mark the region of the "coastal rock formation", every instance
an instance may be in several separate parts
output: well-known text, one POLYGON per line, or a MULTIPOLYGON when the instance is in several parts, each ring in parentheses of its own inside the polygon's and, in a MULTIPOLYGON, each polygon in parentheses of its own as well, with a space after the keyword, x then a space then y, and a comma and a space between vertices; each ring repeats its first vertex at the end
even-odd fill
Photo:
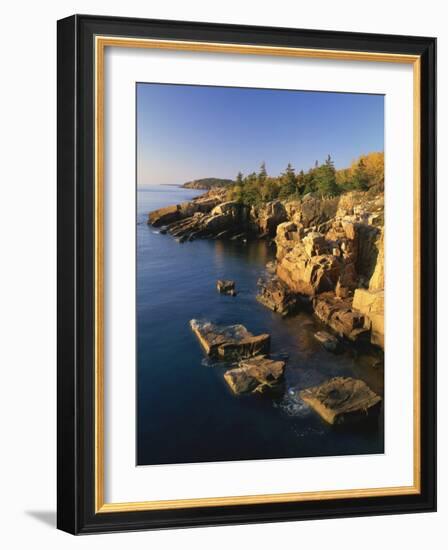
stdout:
POLYGON ((228 280, 218 280, 217 283, 217 289, 219 293, 226 294, 233 296, 236 296, 235 283, 234 281, 228 280))
POLYGON ((361 380, 350 378, 336 377, 321 385, 303 390, 299 394, 302 400, 315 410, 324 420, 330 424, 341 424, 360 421, 365 419, 378 416, 381 406, 382 399, 368 387, 366 383, 361 380))
POLYGON ((353 309, 358 311, 364 315, 364 326, 371 331, 371 343, 376 345, 384 349, 384 290, 369 290, 360 288, 355 290, 353 301, 353 309))
POLYGON ((211 211, 216 206, 222 202, 223 194, 215 191, 211 191, 190 201, 186 201, 176 205, 172 205, 150 212, 148 216, 148 224, 158 227, 165 225, 194 216, 197 213, 206 213, 211 211))
POLYGON ((148 223, 156 227, 160 226, 167 223, 171 223, 179 219, 180 219, 180 205, 172 205, 157 210, 150 213, 148 217, 148 223))
POLYGON ((278 261, 281 261, 286 254, 291 251, 304 236, 304 232, 302 227, 291 221, 287 221, 278 225, 275 242, 276 242, 277 250, 276 256, 278 261))
POLYGON ((253 393, 257 392, 262 393, 269 392, 280 389, 284 376, 285 362, 273 360, 263 356, 258 356, 240 362, 238 367, 230 369, 224 374, 224 379, 235 394, 249 393, 253 393))
POLYGON ((260 206, 252 206, 250 213, 250 220, 253 232, 265 237, 274 237, 276 234, 277 226, 281 223, 287 221, 287 215, 284 203, 279 200, 275 200, 260 206))
POLYGON ((288 219, 284 203, 278 200, 272 201, 256 207, 249 208, 238 201, 225 201, 226 190, 222 188, 213 188, 202 196, 189 201, 159 209, 149 213, 148 224, 158 227, 165 226, 163 233, 170 233, 181 241, 203 238, 235 239, 239 237, 244 238, 248 236, 269 237, 275 237, 278 225, 288 219))
MULTIPOLYGON (((221 202, 217 201, 215 196, 208 201, 206 211, 201 203, 199 203, 201 210, 198 209, 198 204, 194 203, 189 209, 189 213, 196 209, 192 215, 184 216, 180 210, 178 212, 178 219, 170 223, 166 221, 166 215, 161 218, 160 211, 150 213, 149 217, 151 225, 161 225, 160 219, 162 219, 169 224, 165 227, 165 231, 175 237, 181 242, 198 238, 217 238, 232 237, 240 235, 247 222, 247 208, 243 205, 234 201, 221 202)), ((185 207, 184 212, 188 209, 185 207)))
POLYGON ((190 322, 191 328, 207 354, 212 357, 219 358, 228 361, 233 361, 268 353, 270 346, 270 334, 264 334, 255 336, 241 324, 222 327, 209 322, 203 322, 193 319, 190 322))
POLYGON ((339 341, 336 337, 329 333, 325 331, 319 331, 314 334, 315 339, 322 344, 323 347, 328 351, 335 353, 339 352, 341 350, 341 346, 339 341))
POLYGON ((258 284, 259 291, 256 297, 258 301, 273 311, 278 313, 283 316, 287 316, 296 310, 298 305, 298 296, 290 290, 276 275, 271 275, 259 279, 258 284))
POLYGON ((342 299, 338 298, 330 292, 320 294, 313 299, 313 310, 317 317, 335 331, 340 337, 344 337, 352 341, 356 341, 362 336, 366 334, 368 330, 365 326, 365 322, 364 315, 352 308, 351 299, 342 299))
POLYGON ((333 199, 321 199, 311 196, 304 197, 301 201, 294 201, 284 204, 289 220, 278 225, 275 241, 277 246, 276 259, 276 274, 283 284, 293 293, 310 298, 315 314, 339 335, 354 341, 369 332, 372 344, 384 347, 384 307, 383 303, 384 287, 384 200, 382 194, 372 198, 368 193, 352 192, 333 199), (373 295, 367 301, 365 291, 373 295))
POLYGON ((338 197, 323 199, 321 199, 310 193, 303 197, 300 201, 290 201, 286 204, 286 208, 288 215, 288 219, 292 220, 304 228, 306 228, 319 225, 327 221, 335 216, 338 208, 339 201, 338 197))
POLYGON ((334 289, 338 280, 341 270, 341 263, 338 257, 330 254, 309 255, 303 243, 299 243, 278 263, 277 270, 278 277, 292 290, 297 293, 312 296, 321 292, 334 289))

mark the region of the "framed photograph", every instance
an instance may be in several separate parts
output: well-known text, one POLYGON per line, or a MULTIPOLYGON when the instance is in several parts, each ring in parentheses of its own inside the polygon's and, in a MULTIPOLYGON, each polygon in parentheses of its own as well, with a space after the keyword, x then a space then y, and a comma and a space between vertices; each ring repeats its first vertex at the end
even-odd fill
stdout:
POLYGON ((75 15, 58 22, 58 527, 72 534, 432 511, 436 509, 435 392, 436 321, 435 174, 435 38, 429 38, 75 15))

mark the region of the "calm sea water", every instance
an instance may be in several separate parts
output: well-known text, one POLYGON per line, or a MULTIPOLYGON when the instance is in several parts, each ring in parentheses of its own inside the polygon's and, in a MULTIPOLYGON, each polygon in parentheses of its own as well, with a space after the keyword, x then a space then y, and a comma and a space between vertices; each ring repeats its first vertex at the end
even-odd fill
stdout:
POLYGON ((137 452, 139 465, 232 460, 377 453, 383 452, 383 415, 377 425, 366 428, 335 429, 325 423, 296 397, 296 390, 322 382, 333 376, 352 376, 364 379, 374 391, 383 394, 383 371, 374 366, 378 359, 374 352, 360 354, 350 350, 340 355, 334 355, 322 349, 313 337, 314 332, 322 327, 309 313, 302 313, 284 320, 255 301, 257 280, 264 270, 265 264, 274 257, 274 251, 261 241, 242 244, 233 242, 200 240, 181 244, 146 224, 147 213, 160 207, 190 199, 202 192, 167 186, 160 186, 137 191, 137 401, 138 415, 137 452), (267 332, 272 336, 271 349, 274 354, 288 354, 284 395, 274 400, 266 396, 233 396, 223 379, 224 367, 210 366, 189 326, 192 318, 223 324, 241 323, 255 334, 267 332), (216 279, 232 279, 236 281, 238 296, 234 298, 217 294, 216 279))

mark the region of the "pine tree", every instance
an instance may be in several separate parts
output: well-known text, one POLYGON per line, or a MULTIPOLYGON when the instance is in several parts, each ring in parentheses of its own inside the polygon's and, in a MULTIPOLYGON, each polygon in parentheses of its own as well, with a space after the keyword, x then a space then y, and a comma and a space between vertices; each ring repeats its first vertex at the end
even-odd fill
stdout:
POLYGON ((260 167, 260 172, 259 170, 258 178, 259 182, 264 182, 267 176, 267 172, 265 162, 263 161, 260 167))
POLYGON ((243 175, 241 171, 239 171, 236 178, 236 185, 241 186, 243 185, 243 175))
POLYGON ((315 177, 317 190, 322 197, 329 197, 333 196, 338 195, 340 191, 337 185, 336 180, 336 172, 333 161, 329 154, 325 162, 325 163, 317 168, 315 177))
POLYGON ((368 184, 369 180, 364 162, 361 157, 354 171, 352 181, 352 185, 354 189, 364 191, 368 189, 368 184))
POLYGON ((286 198, 297 194, 297 179, 294 168, 289 162, 285 171, 281 174, 280 178, 281 186, 279 194, 280 198, 286 198))
POLYGON ((305 186, 306 185, 305 178, 305 174, 303 170, 303 168, 299 173, 297 177, 297 186, 298 194, 300 195, 304 194, 305 186))

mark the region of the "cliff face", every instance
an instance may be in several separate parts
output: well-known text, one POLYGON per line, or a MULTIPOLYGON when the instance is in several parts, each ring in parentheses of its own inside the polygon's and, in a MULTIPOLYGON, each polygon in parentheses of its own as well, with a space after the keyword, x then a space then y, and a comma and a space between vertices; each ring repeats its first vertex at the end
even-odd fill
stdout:
POLYGON ((384 348, 384 198, 382 193, 372 197, 366 192, 351 192, 335 198, 321 199, 310 194, 297 201, 274 201, 250 208, 234 201, 225 201, 225 188, 216 188, 192 201, 164 208, 149 214, 148 224, 159 226, 182 242, 199 238, 230 239, 245 239, 252 236, 274 239, 277 248, 275 271, 260 284, 260 302, 284 315, 291 312, 305 302, 311 305, 316 315, 342 337, 355 341, 367 337, 376 345, 384 348))
POLYGON ((318 317, 342 336, 355 340, 368 333, 373 344, 384 347, 384 199, 382 194, 371 199, 366 193, 354 192, 335 199, 319 199, 309 196, 299 203, 287 204, 286 209, 290 220, 279 225, 276 232, 277 258, 276 275, 290 290, 309 298, 318 317))

